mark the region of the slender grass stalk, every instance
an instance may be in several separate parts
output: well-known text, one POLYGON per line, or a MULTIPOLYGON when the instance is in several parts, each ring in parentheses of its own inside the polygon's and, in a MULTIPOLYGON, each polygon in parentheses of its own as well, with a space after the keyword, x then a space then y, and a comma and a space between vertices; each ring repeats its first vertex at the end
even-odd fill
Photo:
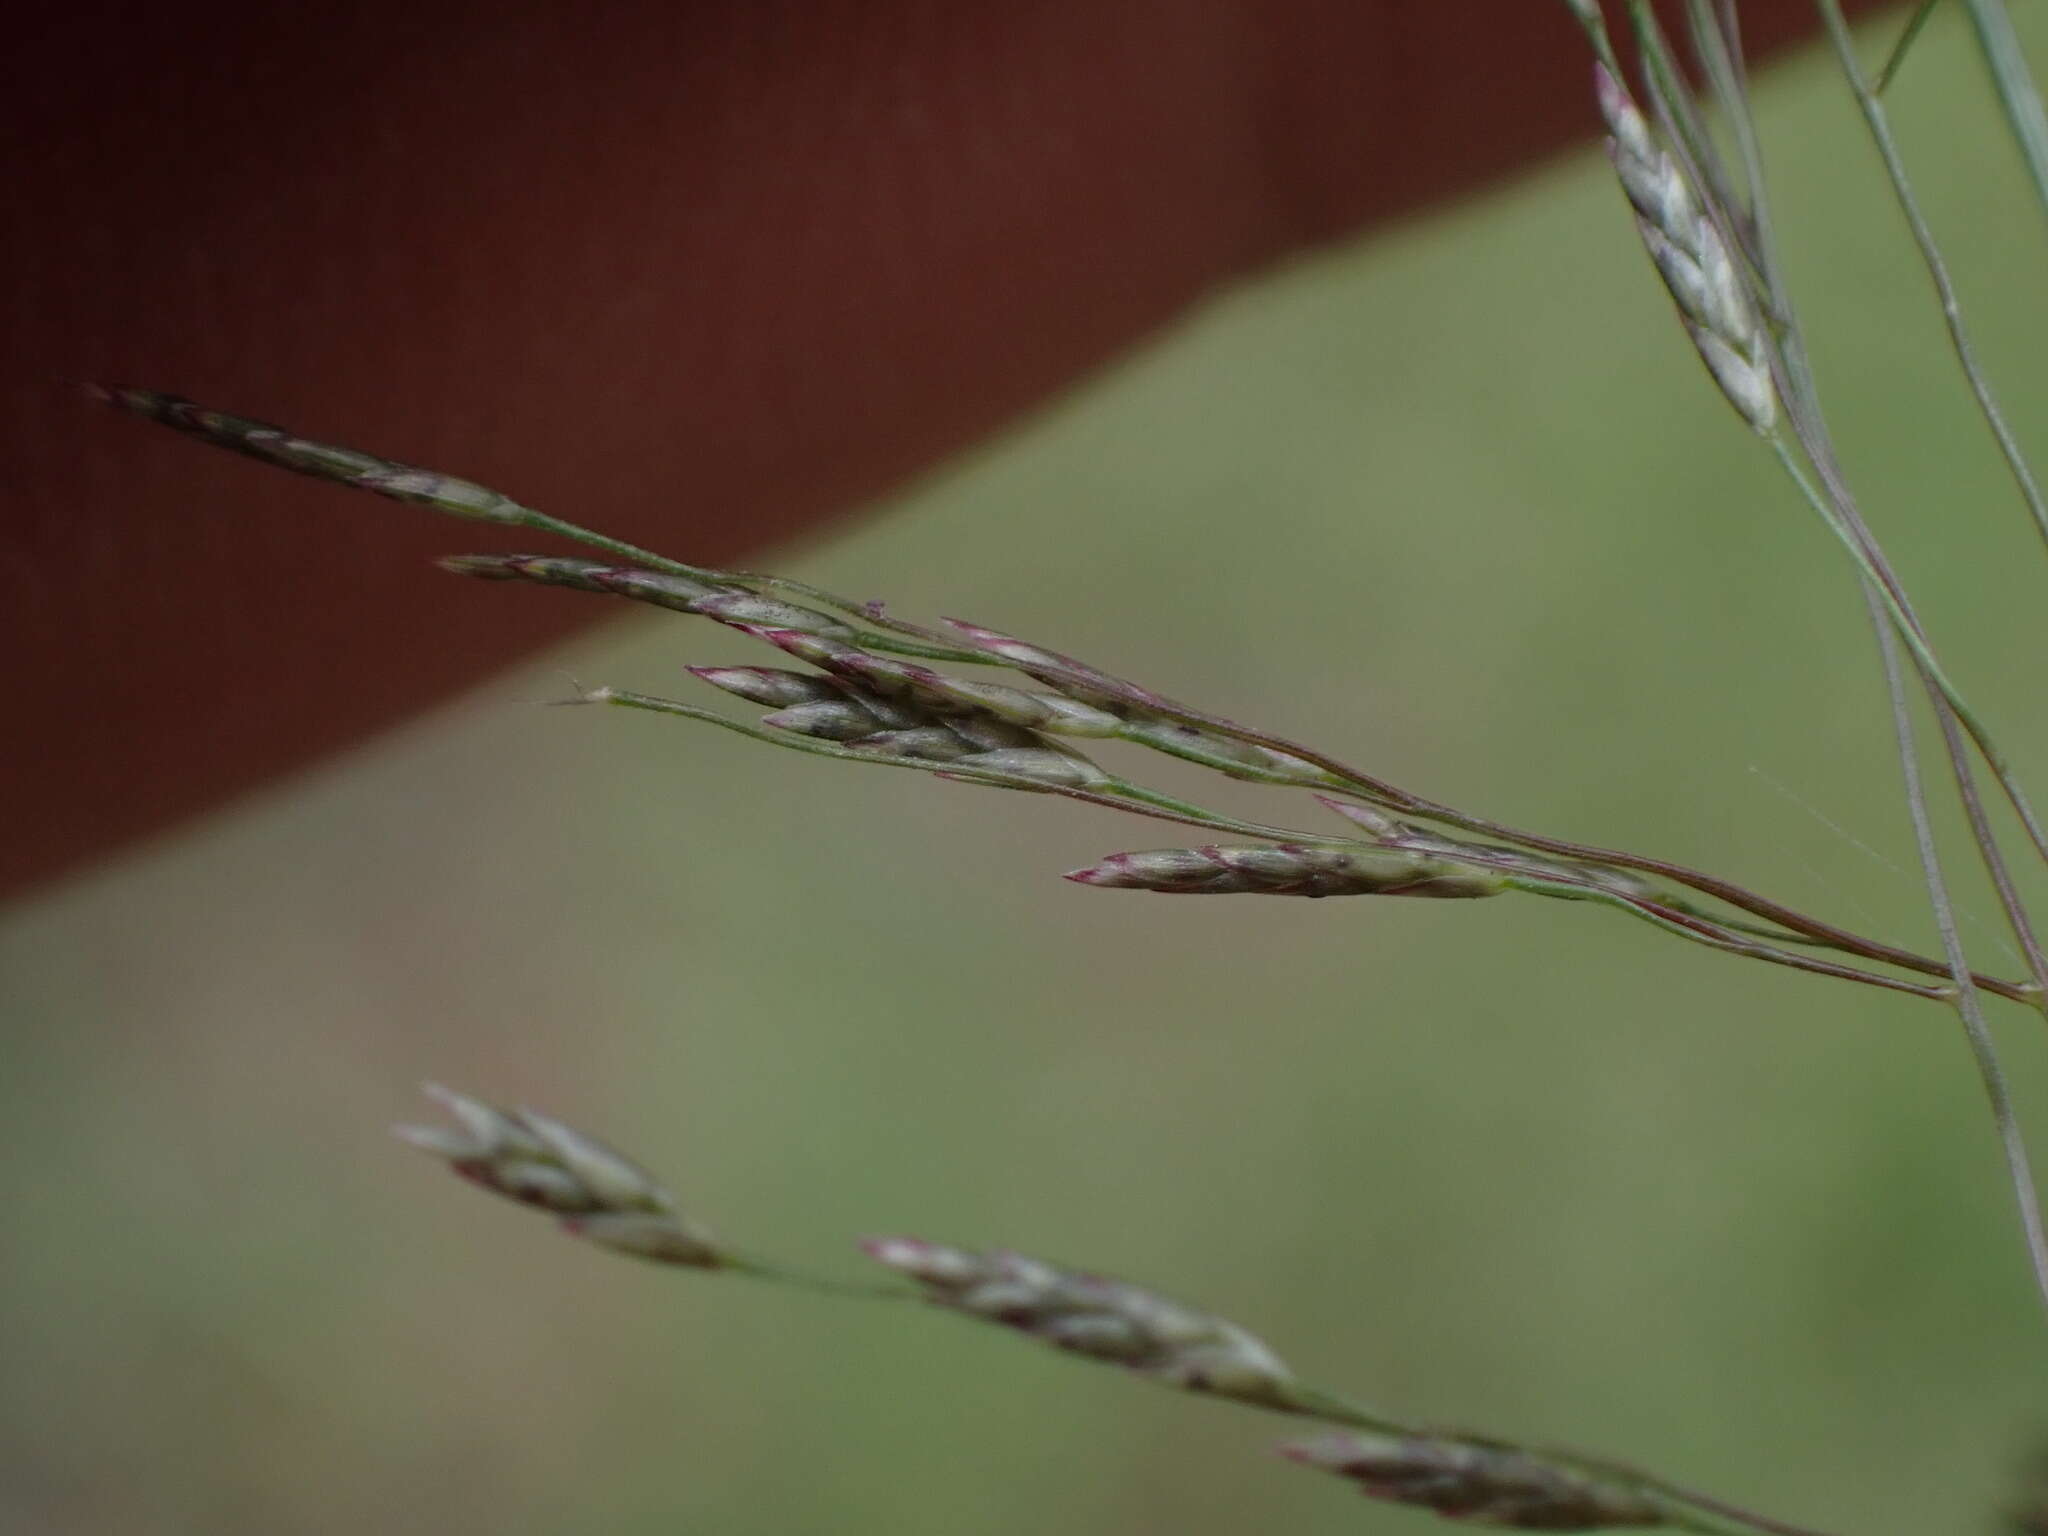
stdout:
POLYGON ((1969 979, 1967 963, 1929 815, 1895 635, 1878 595, 1866 588, 1887 685, 1914 838, 1942 942, 1956 981, 1955 1004, 1988 1101, 2019 1211, 2022 1232, 2037 1290, 2048 1307, 2048 1233, 2044 1233, 2039 1199, 2029 1156, 2002 1067, 1977 991, 1969 979))
POLYGON ((1900 71, 1909 52, 1942 0, 1921 0, 1896 40, 1876 78, 1875 90, 1880 94, 1888 90, 1900 71))
MULTIPOLYGON (((1943 1001, 1950 993, 1784 949, 1805 942, 1930 976, 1948 977, 1944 962, 1850 932, 1682 864, 1545 837, 1431 801, 1306 746, 1188 706, 1076 660, 977 624, 952 619, 947 634, 803 583, 715 570, 653 555, 651 563, 622 566, 545 555, 452 556, 443 566, 471 577, 539 582, 639 601, 712 619, 821 667, 870 702, 846 694, 830 710, 781 709, 757 727, 677 701, 621 690, 597 689, 572 702, 613 704, 713 723, 759 740, 822 756, 916 767, 962 781, 1049 793, 1213 830, 1300 844, 1346 841, 1228 816, 1115 775, 1053 741, 1052 735, 1108 736, 1201 764, 1229 776, 1271 784, 1344 790, 1386 808, 1500 840, 1578 868, 1530 870, 1502 854, 1433 848, 1513 875, 1511 889, 1617 907, 1672 934, 1728 953, 1943 1001), (1724 919, 1672 894, 1616 890, 1617 871, 1652 873, 1765 920, 1769 927, 1724 919), (1053 691, 1042 693, 951 677, 895 656, 1011 667, 1053 691), (845 710, 871 715, 883 695, 923 712, 854 746, 826 738, 853 730, 845 710), (984 715, 1025 734, 974 743, 957 740, 960 716, 984 715), (826 609, 868 622, 873 629, 847 625, 826 609), (815 602, 816 608, 793 606, 770 592, 815 602)), ((636 561, 643 553, 467 481, 296 436, 285 429, 216 411, 150 390, 104 390, 102 398, 194 437, 291 470, 476 520, 539 528, 636 561)), ((2025 1000, 2031 985, 1984 976, 1979 985, 2002 996, 2025 1000)))

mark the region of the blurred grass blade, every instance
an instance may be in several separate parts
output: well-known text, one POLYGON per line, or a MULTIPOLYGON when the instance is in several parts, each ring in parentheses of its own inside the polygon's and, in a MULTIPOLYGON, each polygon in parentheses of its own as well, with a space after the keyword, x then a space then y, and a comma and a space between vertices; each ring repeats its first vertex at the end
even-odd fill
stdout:
POLYGON ((2022 50, 2004 0, 1967 0, 1968 10, 1988 68, 2043 208, 2048 211, 2048 111, 2044 111, 2040 93, 2022 50))

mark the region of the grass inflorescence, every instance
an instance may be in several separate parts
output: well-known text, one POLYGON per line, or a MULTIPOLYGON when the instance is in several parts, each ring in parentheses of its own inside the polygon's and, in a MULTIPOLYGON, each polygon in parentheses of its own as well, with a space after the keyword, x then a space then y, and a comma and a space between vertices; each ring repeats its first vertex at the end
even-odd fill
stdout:
MULTIPOLYGON (((784 577, 695 565, 568 522, 481 484, 313 439, 150 389, 106 389, 108 402, 213 445, 283 468, 482 524, 567 539, 597 556, 509 552, 450 555, 442 568, 474 580, 555 586, 713 621, 766 647, 773 665, 689 667, 723 707, 601 685, 560 701, 705 723, 813 757, 916 771, 941 781, 1062 798, 1194 830, 1179 846, 1111 852, 1065 877, 1089 888, 1200 895, 1542 897, 1609 909, 1719 952, 1927 999, 1956 1010, 1996 1121, 2038 1287, 2048 1305, 2048 1247, 2026 1149, 1984 1011, 1987 996, 2048 1012, 2048 961, 1986 802, 2002 797, 2024 831, 2028 854, 2048 862, 2048 832, 1987 723, 1967 701, 1859 504, 1821 407, 1793 293, 1782 271, 1733 0, 1685 0, 1687 62, 1648 0, 1625 0, 1636 67, 1621 58, 1598 0, 1566 0, 1594 53, 1592 94, 1635 229, 1713 383, 1843 548, 1872 617, 1938 954, 1860 933, 1703 869, 1522 829, 1407 789, 1325 750, 1227 718, 1083 660, 975 621, 924 623, 784 577), (1970 838, 2025 965, 2019 977, 1979 973, 1964 953, 1913 722, 1914 695, 1925 700, 1970 838), (1154 786, 1147 771, 1162 755, 1317 806, 1313 827, 1247 818, 1154 786)), ((1550 1531, 1666 1526, 1701 1533, 1812 1534, 1613 1462, 1399 1420, 1308 1383, 1250 1331, 1140 1287, 1018 1255, 885 1236, 864 1245, 890 1278, 874 1285, 823 1277, 726 1246, 631 1161, 549 1117, 434 1090, 458 1125, 400 1131, 477 1186, 552 1215, 584 1241, 658 1264, 872 1299, 925 1302, 1186 1391, 1326 1424, 1333 1433, 1284 1448, 1291 1460, 1344 1477, 1370 1496, 1478 1524, 1550 1531)), ((2048 505, 1977 359, 1946 264, 1913 192, 1882 99, 1936 6, 1915 9, 1874 78, 1865 72, 1837 0, 1819 0, 1820 16, 1934 287, 1964 378, 2044 540, 2048 505)), ((2000 0, 1965 5, 2029 173, 2048 203, 2048 121, 2000 0)))
POLYGON ((431 1084, 426 1090, 452 1114, 457 1127, 402 1125, 393 1134, 446 1163, 471 1184, 556 1217, 563 1230, 606 1249, 676 1267, 760 1280, 835 1297, 922 1302, 970 1320, 993 1324, 1083 1359, 1112 1365, 1166 1388, 1331 1426, 1341 1433, 1280 1448, 1288 1459, 1350 1479, 1369 1495, 1482 1525, 1552 1531, 1666 1527, 1712 1536, 1741 1532, 1818 1536, 1618 1464, 1468 1432, 1411 1423, 1312 1384, 1245 1327, 1135 1284, 1004 1250, 982 1252, 900 1235, 867 1238, 859 1247, 894 1278, 878 1287, 827 1276, 725 1245, 680 1212, 674 1196, 643 1169, 596 1140, 532 1109, 505 1110, 431 1084))

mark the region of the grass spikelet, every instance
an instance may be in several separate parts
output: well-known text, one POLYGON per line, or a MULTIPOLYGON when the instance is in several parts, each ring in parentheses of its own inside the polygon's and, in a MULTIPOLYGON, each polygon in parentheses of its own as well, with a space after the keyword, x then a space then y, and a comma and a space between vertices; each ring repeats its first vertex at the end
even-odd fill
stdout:
POLYGON ((928 1300, 963 1314, 1006 1326, 1065 1350, 1121 1366, 1169 1386, 1212 1394, 1259 1406, 1293 1410, 1295 1377, 1268 1346, 1240 1327, 1123 1282, 1069 1271, 1012 1252, 977 1253, 904 1236, 870 1240, 862 1245, 875 1260, 917 1282, 928 1300))
POLYGON ((1446 1518, 1489 1526, 1548 1531, 1584 1531, 1615 1528, 1650 1528, 1670 1523, 1666 1505, 1635 1488, 1605 1481, 1523 1452, 1443 1438, 1340 1434, 1284 1447, 1281 1453, 1293 1460, 1348 1478, 1370 1497, 1426 1508, 1446 1518))
POLYGON ((558 1216, 564 1229, 614 1251, 667 1264, 698 1268, 720 1268, 729 1260, 706 1230, 678 1213, 673 1196, 641 1168, 602 1143, 554 1119, 526 1109, 505 1111, 431 1083, 424 1090, 448 1109, 460 1128, 403 1125, 393 1128, 396 1137, 444 1161, 471 1183, 524 1205, 542 1208, 558 1216))
MULTIPOLYGON (((1792 968, 1945 1001, 1948 964, 1828 923, 1718 877, 1669 861, 1545 837, 1417 795, 1309 747, 1189 706, 1076 659, 981 625, 950 619, 951 636, 790 578, 693 566, 534 510, 496 492, 145 389, 101 390, 106 401, 202 440, 285 468, 466 517, 557 534, 612 557, 612 562, 533 555, 467 555, 443 562, 449 570, 483 579, 529 581, 626 598, 713 619, 821 669, 822 677, 756 668, 699 668, 703 680, 776 710, 761 725, 645 693, 604 686, 576 699, 709 723, 754 739, 829 758, 912 768, 983 786, 1044 793, 1217 832, 1303 846, 1341 841, 1224 813, 1124 777, 1056 743, 1055 737, 1109 738, 1196 763, 1231 778, 1280 786, 1333 789, 1370 803, 1342 812, 1367 830, 1358 850, 1394 850, 1498 872, 1517 891, 1608 905, 1694 943, 1792 968), (938 673, 928 662, 1011 668, 1048 691, 938 673), (1787 948, 1824 948, 1945 980, 1943 985, 1913 982, 1787 948), (1747 914, 1738 918, 1627 871, 1644 872, 1747 914), (1442 824, 1497 841, 1466 842, 1386 812, 1442 824), (855 628, 826 609, 875 628, 855 628)), ((1611 73, 1604 75, 1617 144, 1645 204, 1666 224, 1699 223, 1696 202, 1611 73)), ((1695 309, 1727 330, 1746 312, 1723 267, 1708 262, 1693 288, 1695 309)), ((2029 1001, 2030 985, 1977 975, 1973 984, 2001 996, 2029 1001)))
POLYGON ((1296 844, 1218 846, 1111 854, 1095 865, 1066 874, 1068 881, 1104 888, 1133 889, 1172 894, 1272 894, 1315 898, 1348 895, 1396 895, 1450 898, 1493 896, 1511 888, 1506 878, 1493 871, 1407 853, 1364 851, 1296 844))
POLYGON ((1596 94, 1609 130, 1608 151, 1621 184, 1635 210, 1639 232, 1678 309, 1699 354, 1730 403, 1758 433, 1769 434, 1777 419, 1777 395, 1771 372, 1767 337, 1733 255, 1672 157, 1657 144, 1650 125, 1617 76, 1603 63, 1595 65, 1596 94))

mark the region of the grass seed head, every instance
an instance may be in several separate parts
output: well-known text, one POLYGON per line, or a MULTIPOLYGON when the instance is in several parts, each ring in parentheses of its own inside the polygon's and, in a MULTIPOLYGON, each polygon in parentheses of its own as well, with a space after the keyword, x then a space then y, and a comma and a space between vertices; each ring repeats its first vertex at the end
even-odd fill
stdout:
POLYGON ((732 695, 773 709, 808 703, 841 699, 846 696, 835 683, 817 676, 780 669, 747 667, 688 667, 692 675, 732 695))
POLYGON ((1111 782, 1109 774, 1084 757, 1047 745, 1037 746, 1007 746, 973 752, 956 760, 958 767, 998 773, 1051 787, 1089 789, 1099 788, 1111 782))

